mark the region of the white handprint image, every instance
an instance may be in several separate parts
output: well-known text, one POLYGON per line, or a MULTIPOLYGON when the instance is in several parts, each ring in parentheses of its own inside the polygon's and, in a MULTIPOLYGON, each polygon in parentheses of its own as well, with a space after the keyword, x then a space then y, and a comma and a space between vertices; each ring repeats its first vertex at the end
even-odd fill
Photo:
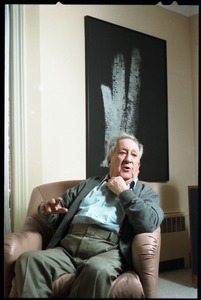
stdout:
POLYGON ((109 140, 113 136, 117 134, 122 130, 132 134, 136 133, 138 119, 138 104, 139 100, 140 80, 140 66, 141 58, 140 53, 138 49, 133 49, 132 53, 131 60, 128 91, 126 91, 125 75, 125 61, 124 56, 120 53, 114 57, 114 61, 112 67, 112 87, 107 86, 103 84, 101 85, 101 89, 103 100, 104 111, 105 121, 105 140, 104 142, 105 158, 100 165, 102 168, 107 166, 106 154, 109 140))

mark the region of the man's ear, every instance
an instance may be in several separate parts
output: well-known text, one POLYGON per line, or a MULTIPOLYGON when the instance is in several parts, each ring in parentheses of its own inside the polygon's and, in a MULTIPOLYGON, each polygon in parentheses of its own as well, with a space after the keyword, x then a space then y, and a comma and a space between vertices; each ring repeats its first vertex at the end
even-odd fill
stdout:
POLYGON ((111 160, 109 156, 108 156, 107 161, 109 167, 111 160))

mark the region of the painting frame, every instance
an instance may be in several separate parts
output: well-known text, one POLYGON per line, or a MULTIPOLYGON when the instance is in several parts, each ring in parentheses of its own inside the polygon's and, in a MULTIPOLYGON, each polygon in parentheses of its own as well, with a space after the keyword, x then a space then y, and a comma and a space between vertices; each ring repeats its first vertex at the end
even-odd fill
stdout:
POLYGON ((108 171, 106 164, 106 154, 107 142, 106 137, 113 131, 125 131, 136 136, 144 147, 144 153, 142 157, 139 178, 141 180, 153 182, 167 182, 169 178, 168 126, 167 71, 166 41, 162 39, 115 24, 89 16, 85 16, 85 49, 86 71, 86 177, 105 175, 108 171), (115 84, 114 80, 123 69, 124 75, 124 81, 123 85, 126 98, 123 109, 121 111, 122 101, 114 102, 114 94, 120 94, 119 84, 115 84), (131 110, 134 111, 133 107, 137 107, 134 117, 130 118, 131 110), (119 119, 116 112, 119 112, 122 117, 121 124, 119 126, 119 119), (113 73, 117 67, 120 68, 120 72, 113 73), (105 106, 110 106, 106 103, 110 103, 111 107, 107 108, 107 114, 105 106), (133 76, 131 65, 136 75, 133 76), (138 96, 134 96, 137 90, 138 96), (129 94, 132 101, 129 102, 129 94))

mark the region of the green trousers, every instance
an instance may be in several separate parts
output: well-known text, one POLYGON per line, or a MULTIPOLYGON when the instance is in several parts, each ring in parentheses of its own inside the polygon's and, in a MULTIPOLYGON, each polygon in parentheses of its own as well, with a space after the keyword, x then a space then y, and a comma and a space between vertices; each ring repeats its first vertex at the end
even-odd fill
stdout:
POLYGON ((79 225, 61 240, 60 247, 56 247, 52 249, 26 252, 19 257, 15 265, 16 283, 18 298, 52 298, 52 282, 64 273, 76 273, 76 279, 73 284, 69 295, 65 296, 69 298, 107 298, 108 296, 112 281, 122 272, 122 262, 117 243, 114 238, 107 237, 103 230, 97 231, 96 225, 88 226, 84 225, 80 231, 79 225))

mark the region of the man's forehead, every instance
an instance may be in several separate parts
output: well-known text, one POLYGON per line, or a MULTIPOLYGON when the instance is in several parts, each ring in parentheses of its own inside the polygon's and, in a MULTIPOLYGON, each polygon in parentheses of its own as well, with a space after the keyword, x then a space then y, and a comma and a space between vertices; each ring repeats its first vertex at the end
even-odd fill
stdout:
POLYGON ((126 139, 122 139, 118 140, 117 145, 118 148, 127 149, 129 149, 127 148, 135 150, 139 151, 139 147, 137 143, 131 139, 125 138, 126 139))

